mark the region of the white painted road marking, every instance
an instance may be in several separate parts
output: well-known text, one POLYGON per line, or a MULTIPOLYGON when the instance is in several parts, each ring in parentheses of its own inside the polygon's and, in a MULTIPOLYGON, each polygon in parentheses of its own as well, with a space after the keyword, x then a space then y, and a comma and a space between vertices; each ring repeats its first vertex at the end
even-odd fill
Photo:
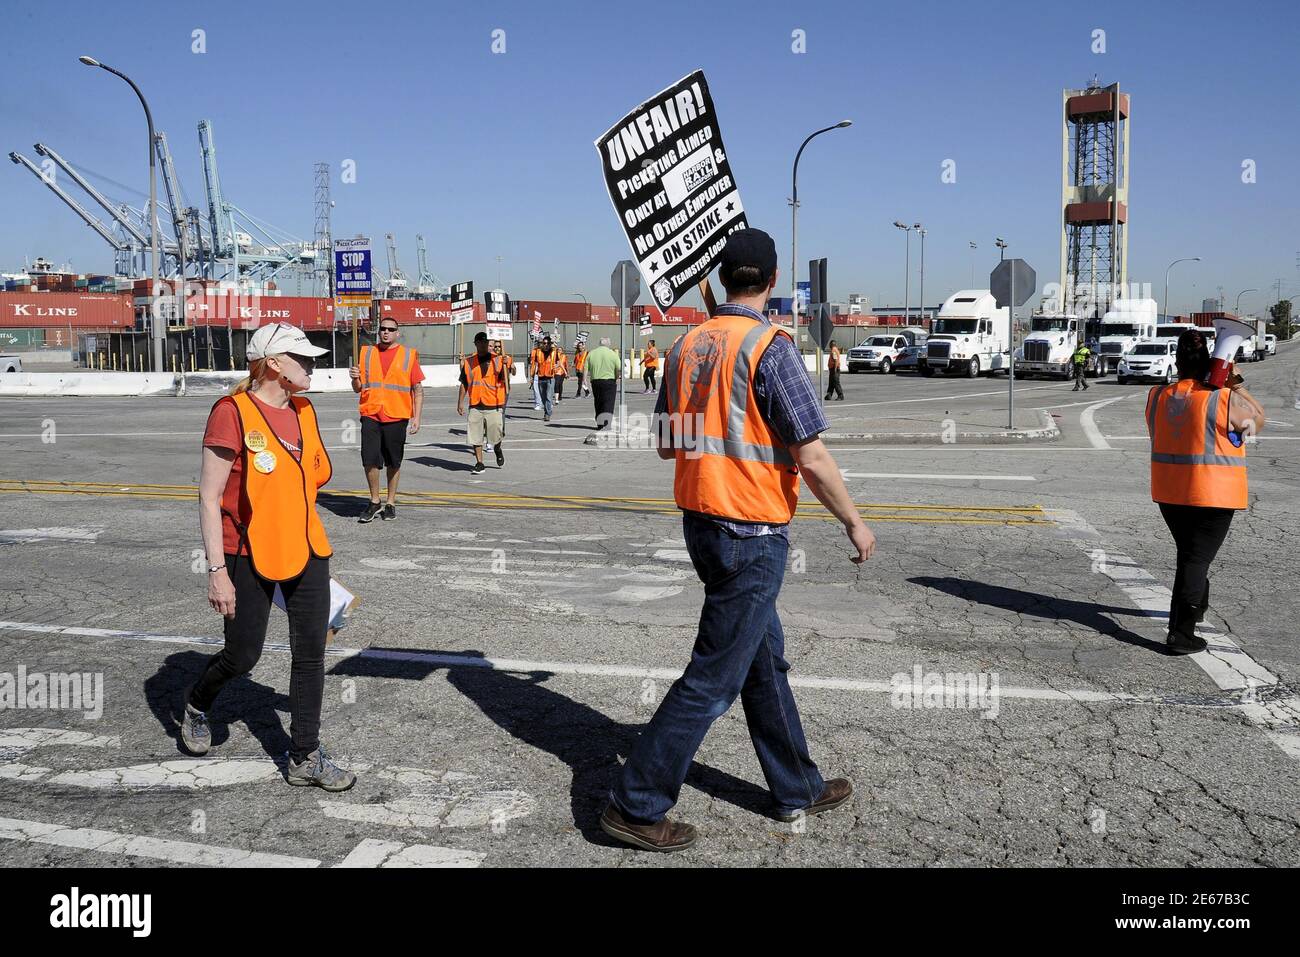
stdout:
MULTIPOLYGON (((675 680, 683 674, 680 669, 470 656, 422 651, 399 651, 375 648, 358 649, 332 646, 326 648, 326 656, 345 659, 355 657, 391 661, 402 661, 445 667, 487 668, 505 672, 526 673, 540 672, 575 676, 675 680)), ((998 694, 1004 698, 1034 701, 1082 702, 1222 708, 1242 707, 1240 695, 1204 696, 1203 700, 1189 702, 1189 695, 1136 694, 1090 689, 1037 688, 999 685, 998 694)), ((131 640, 212 646, 223 644, 223 639, 194 636, 162 635, 140 632, 5 621, 0 621, 0 631, 131 640)), ((924 688, 913 689, 910 682, 896 685, 891 681, 793 674, 789 679, 792 686, 828 690, 885 694, 923 692, 924 688)), ((278 653, 290 652, 288 642, 266 642, 265 650, 278 653)))
POLYGON ((129 834, 90 828, 74 828, 56 824, 0 817, 0 839, 151 859, 198 866, 288 868, 311 868, 320 866, 319 860, 129 834))
MULTIPOLYGON (((1216 631, 1206 651, 1187 656, 1205 671, 1219 688, 1231 692, 1245 692, 1240 710, 1247 719, 1265 729, 1266 735, 1291 757, 1300 760, 1300 696, 1292 694, 1263 701, 1258 700, 1260 693, 1281 688, 1279 679, 1256 661, 1227 635, 1216 631)), ((1154 619, 1167 621, 1172 595, 1170 589, 1157 581, 1131 558, 1112 550, 1103 544, 1100 534, 1077 513, 1070 510, 1049 510, 1074 543, 1090 555, 1099 549, 1106 559, 1098 567, 1121 589, 1137 608, 1154 619)))
POLYGON ((464 850, 426 845, 406 845, 399 842, 365 839, 336 867, 343 868, 400 868, 404 867, 463 868, 476 868, 486 858, 485 854, 464 850))
POLYGON ((1106 439, 1095 424, 1094 419, 1095 412, 1099 409, 1108 405, 1132 397, 1128 395, 1124 395, 1094 403, 1082 412, 1079 423, 1082 430, 1094 448, 1106 450, 1111 448, 1106 439))
POLYGON ((949 473, 937 474, 915 473, 861 473, 840 469, 845 479, 889 479, 912 480, 945 480, 968 481, 1036 481, 1035 477, 1030 475, 968 474, 949 473))
POLYGON ((95 543, 103 528, 44 527, 40 528, 0 530, 0 545, 11 544, 27 544, 46 541, 88 543, 95 543))

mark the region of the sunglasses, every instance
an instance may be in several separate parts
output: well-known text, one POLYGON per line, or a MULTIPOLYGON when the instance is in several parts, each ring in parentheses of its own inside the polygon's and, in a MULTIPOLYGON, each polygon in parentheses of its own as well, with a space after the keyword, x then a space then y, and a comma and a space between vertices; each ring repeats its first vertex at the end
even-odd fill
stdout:
POLYGON ((289 353, 288 355, 298 363, 304 370, 309 371, 314 368, 316 361, 316 357, 310 357, 289 353))
POLYGON ((384 326, 380 326, 380 332, 398 332, 398 327, 396 326, 386 327, 384 326))

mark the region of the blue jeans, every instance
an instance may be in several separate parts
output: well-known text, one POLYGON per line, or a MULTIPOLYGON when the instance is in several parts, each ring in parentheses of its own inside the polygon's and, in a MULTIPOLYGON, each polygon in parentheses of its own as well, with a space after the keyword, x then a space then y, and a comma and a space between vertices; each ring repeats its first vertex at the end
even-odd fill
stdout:
POLYGON ((553 377, 544 377, 538 376, 536 379, 537 386, 546 417, 550 416, 553 411, 552 389, 553 381, 553 377))
POLYGON ((750 736, 778 812, 789 813, 809 806, 821 795, 825 784, 809 752, 787 676, 789 665, 783 657, 784 636, 775 606, 786 564, 788 541, 781 535, 738 537, 708 519, 683 515, 686 546, 706 592, 692 658, 682 677, 675 681, 629 755, 610 799, 620 813, 634 822, 651 823, 659 821, 676 802, 690 764, 711 724, 741 698, 750 736))

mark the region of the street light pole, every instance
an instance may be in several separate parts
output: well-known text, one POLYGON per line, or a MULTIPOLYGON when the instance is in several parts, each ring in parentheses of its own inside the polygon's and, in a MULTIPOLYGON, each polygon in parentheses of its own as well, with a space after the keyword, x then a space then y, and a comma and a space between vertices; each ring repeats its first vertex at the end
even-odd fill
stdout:
POLYGON ((1252 288, 1250 289, 1246 289, 1239 292, 1236 298, 1236 302, 1234 308, 1234 315, 1240 316, 1239 306, 1241 297, 1245 294, 1251 292, 1257 292, 1259 289, 1252 288))
POLYGON ((976 243, 972 241, 969 241, 969 247, 971 251, 971 277, 970 281, 972 289, 974 286, 975 253, 975 251, 978 248, 976 243))
POLYGON ((902 229, 905 233, 905 298, 904 325, 910 325, 910 236, 911 226, 895 220, 893 224, 896 228, 902 229))
MULTIPOLYGON (((588 324, 590 324, 590 318, 591 314, 589 301, 585 295, 580 293, 573 293, 574 296, 582 298, 585 304, 585 319, 588 324)), ((578 331, 581 332, 581 325, 580 323, 578 331)))
POLYGON ((797 172, 800 158, 804 149, 812 139, 821 134, 837 128, 845 128, 852 125, 852 121, 844 120, 837 124, 815 131, 804 140, 796 154, 792 175, 792 195, 791 199, 792 215, 792 259, 791 263, 792 313, 793 338, 802 362, 802 351, 799 346, 798 318, 799 314, 798 289, 797 222, 798 201, 797 196, 797 172))
POLYGON ((1181 262, 1188 261, 1201 261, 1201 257, 1187 257, 1185 258, 1177 259, 1170 263, 1166 270, 1164 296, 1162 312, 1168 319, 1169 284, 1169 276, 1173 266, 1181 262))
POLYGON ((159 323, 157 300, 159 289, 160 256, 159 239, 159 226, 156 196, 156 158, 154 126, 150 109, 139 87, 128 77, 119 71, 88 56, 82 55, 78 61, 88 66, 101 68, 127 82, 136 94, 145 112, 148 128, 150 215, 150 230, 152 269, 152 277, 149 300, 149 309, 154 371, 163 371, 165 329, 159 323))
POLYGON ((923 324, 925 320, 924 309, 924 256, 925 238, 927 231, 921 223, 916 223, 913 228, 917 230, 920 236, 921 241, 920 264, 920 277, 919 300, 920 317, 919 321, 923 324))

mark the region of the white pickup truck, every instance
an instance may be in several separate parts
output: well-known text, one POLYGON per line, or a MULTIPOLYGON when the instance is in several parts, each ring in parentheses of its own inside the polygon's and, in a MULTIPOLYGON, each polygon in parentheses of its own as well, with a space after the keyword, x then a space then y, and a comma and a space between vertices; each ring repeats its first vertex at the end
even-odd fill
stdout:
POLYGON ((1073 315, 1045 314, 1031 316, 1031 327, 1016 352, 1016 372, 1027 377, 1038 374, 1070 378, 1073 373, 1071 358, 1077 346, 1078 317, 1073 315))
POLYGON ((926 334, 924 330, 907 328, 886 334, 873 335, 866 341, 848 350, 847 362, 848 372, 853 373, 866 370, 877 370, 884 374, 890 373, 900 357, 910 346, 925 342, 926 334))
POLYGON ((22 372, 22 362, 20 356, 12 354, 0 354, 0 373, 17 373, 22 372))
POLYGON ((997 371, 1009 372, 1011 363, 1009 309, 997 307, 995 298, 989 289, 960 290, 945 301, 935 318, 924 356, 918 363, 922 376, 932 376, 936 370, 973 377, 997 371))

